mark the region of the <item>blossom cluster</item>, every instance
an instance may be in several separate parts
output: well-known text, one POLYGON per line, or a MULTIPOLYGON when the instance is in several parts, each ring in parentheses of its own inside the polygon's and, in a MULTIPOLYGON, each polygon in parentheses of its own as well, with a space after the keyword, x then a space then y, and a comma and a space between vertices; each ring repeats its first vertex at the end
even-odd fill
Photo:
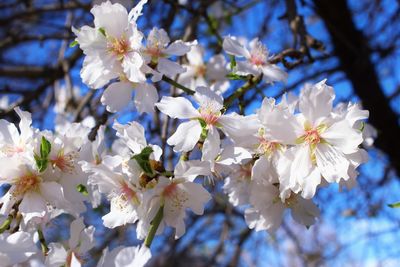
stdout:
POLYGON ((352 103, 333 106, 335 92, 324 80, 316 84, 306 84, 298 96, 284 95, 278 104, 274 98, 265 98, 255 113, 243 116, 231 111, 224 95, 230 87, 230 77, 258 77, 266 83, 286 81, 287 73, 269 61, 269 52, 258 39, 248 42, 232 36, 225 37, 222 46, 226 54, 215 55, 205 61, 204 50, 197 42, 171 41, 164 29, 153 28, 145 39, 136 22, 146 1, 142 1, 128 13, 122 5, 106 2, 92 8, 94 27, 86 26, 72 30, 76 35, 76 42, 85 55, 81 75, 83 82, 93 89, 105 88, 101 100, 109 112, 119 112, 131 102, 131 94, 135 93, 134 102, 138 113, 152 113, 155 109, 178 122, 178 126, 166 141, 176 154, 175 169, 166 169, 160 144, 148 144, 144 126, 135 121, 124 124, 114 121, 112 128, 116 135, 111 145, 106 142, 104 125, 98 129, 95 141, 91 142, 88 138, 93 129, 84 123, 70 123, 63 119, 54 131, 40 130, 32 126, 31 114, 15 108, 20 120, 18 127, 5 120, 0 120, 0 183, 8 190, 1 200, 0 256, 5 266, 26 263, 48 266, 81 266, 87 259, 87 252, 93 248, 94 227, 85 225, 82 215, 88 207, 100 206, 103 196, 110 204, 110 211, 101 218, 105 227, 113 228, 136 223, 137 238, 145 241, 141 247, 119 247, 111 251, 105 250, 97 266, 143 266, 151 257, 149 248, 155 235, 162 234, 166 226, 175 228, 175 238, 180 238, 186 231, 185 220, 188 210, 201 216, 212 197, 202 180, 223 181, 223 189, 232 205, 242 207, 248 228, 275 232, 281 224, 285 210, 289 210, 294 220, 308 227, 315 223, 320 212, 313 200, 318 188, 334 183, 349 189, 356 185, 357 169, 367 158, 367 153, 360 145, 371 138, 363 129, 369 112, 352 103), (63 212, 73 216, 68 242, 46 244, 42 229, 63 212), (160 96, 155 84, 162 81, 171 82, 181 90, 170 96, 160 96), (225 55, 231 58, 230 65, 225 55))

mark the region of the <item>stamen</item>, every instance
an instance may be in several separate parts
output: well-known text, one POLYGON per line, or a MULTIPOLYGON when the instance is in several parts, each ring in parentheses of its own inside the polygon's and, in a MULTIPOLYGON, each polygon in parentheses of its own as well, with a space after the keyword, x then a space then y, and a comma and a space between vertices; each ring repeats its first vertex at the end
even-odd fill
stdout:
POLYGON ((172 207, 171 212, 175 212, 183 208, 185 203, 189 200, 188 195, 184 190, 179 190, 176 183, 171 183, 171 184, 164 188, 163 195, 163 196, 169 200, 171 205, 170 206, 172 207))
POLYGON ((199 65, 195 66, 195 76, 196 78, 200 77, 204 77, 206 73, 206 69, 207 70, 205 65, 199 65))
POLYGON ((253 64, 257 66, 261 66, 266 64, 267 63, 268 51, 264 45, 260 42, 258 41, 253 48, 250 53, 251 55, 249 61, 253 64))
POLYGON ((129 45, 129 42, 123 37, 120 39, 113 38, 108 44, 108 50, 112 53, 118 57, 118 59, 122 59, 124 55, 126 55, 131 49, 129 45))
POLYGON ((53 168, 57 167, 59 170, 65 173, 74 173, 75 169, 75 158, 77 158, 77 153, 73 151, 66 154, 65 155, 63 149, 61 149, 55 158, 50 159, 51 165, 52 163, 53 168))
POLYGON ((20 177, 15 185, 15 190, 11 193, 15 196, 25 195, 24 194, 29 191, 36 190, 37 190, 41 181, 40 177, 38 175, 31 173, 29 173, 24 176, 20 177))

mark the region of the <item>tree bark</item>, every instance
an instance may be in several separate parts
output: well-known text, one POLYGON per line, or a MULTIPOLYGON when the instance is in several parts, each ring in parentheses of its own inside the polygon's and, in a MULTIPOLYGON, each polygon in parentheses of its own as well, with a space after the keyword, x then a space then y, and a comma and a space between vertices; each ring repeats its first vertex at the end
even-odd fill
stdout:
POLYGON ((375 70, 374 64, 371 60, 371 56, 372 52, 368 45, 369 41, 363 33, 357 29, 353 21, 352 13, 346 0, 314 0, 316 11, 324 22, 328 30, 334 48, 334 52, 340 61, 340 67, 345 73, 352 84, 354 92, 360 97, 363 107, 370 111, 369 121, 378 131, 378 136, 374 145, 388 155, 390 163, 399 177, 400 174, 400 131, 397 114, 390 107, 390 102, 385 96, 379 81, 379 78, 375 70))

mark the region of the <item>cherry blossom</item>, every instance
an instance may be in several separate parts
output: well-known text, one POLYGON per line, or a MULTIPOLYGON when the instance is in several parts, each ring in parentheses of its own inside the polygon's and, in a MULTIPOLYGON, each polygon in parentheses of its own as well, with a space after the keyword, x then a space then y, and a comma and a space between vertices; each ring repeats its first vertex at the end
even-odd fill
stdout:
POLYGON ((240 58, 244 57, 245 61, 237 61, 236 63, 237 65, 235 70, 237 74, 244 75, 250 74, 256 76, 263 74, 263 80, 268 83, 279 81, 286 81, 288 74, 275 65, 268 62, 269 57, 269 53, 266 47, 256 38, 251 41, 248 45, 249 49, 245 46, 237 39, 230 36, 224 37, 223 46, 224 50, 229 54, 240 58))
POLYGON ((169 58, 173 56, 182 56, 190 51, 190 46, 198 42, 190 43, 186 43, 180 40, 175 41, 170 44, 170 39, 168 35, 165 30, 154 27, 150 32, 147 38, 146 46, 142 49, 142 53, 146 63, 149 67, 145 68, 147 72, 153 74, 152 82, 155 82, 161 80, 163 74, 171 78, 175 77, 175 75, 182 73, 187 70, 181 66, 177 63, 170 60, 169 58))
POLYGON ((227 78, 228 71, 226 67, 226 61, 224 56, 220 54, 215 55, 210 58, 207 63, 204 60, 204 48, 199 45, 191 46, 191 50, 187 53, 188 64, 184 64, 182 65, 187 71, 179 75, 178 82, 183 85, 188 87, 194 89, 200 86, 210 87, 211 90, 216 92, 220 94, 224 93, 229 87, 229 81, 227 78))
POLYGON ((252 126, 248 118, 233 113, 227 115, 223 114, 223 98, 219 95, 205 87, 198 87, 194 97, 200 108, 195 109, 188 99, 181 97, 163 97, 160 102, 156 104, 157 108, 165 114, 173 118, 186 119, 190 120, 180 124, 175 133, 167 140, 168 144, 174 146, 174 151, 188 151, 192 150, 201 137, 203 129, 208 133, 204 141, 203 152, 206 158, 212 159, 218 154, 220 145, 220 136, 218 131, 218 127, 229 137, 234 140, 239 139, 247 134, 249 130, 246 126, 252 126))

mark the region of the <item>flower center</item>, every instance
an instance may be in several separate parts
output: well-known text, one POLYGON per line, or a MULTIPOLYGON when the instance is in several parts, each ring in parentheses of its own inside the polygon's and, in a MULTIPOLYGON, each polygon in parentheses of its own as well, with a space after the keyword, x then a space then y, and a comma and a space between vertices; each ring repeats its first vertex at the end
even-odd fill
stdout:
POLYGON ((305 142, 311 146, 314 147, 318 144, 325 141, 321 138, 321 133, 322 133, 326 130, 327 126, 324 124, 320 124, 319 126, 312 128, 307 122, 305 126, 304 134, 298 138, 297 139, 295 143, 300 144, 305 142))
POLYGON ((265 59, 261 57, 258 55, 251 55, 250 61, 253 65, 260 66, 265 64, 265 59))
POLYGON ((275 151, 279 149, 280 145, 278 142, 269 141, 263 137, 260 137, 259 142, 260 142, 258 148, 258 153, 263 154, 268 156, 272 155, 275 151))
POLYGON ((50 159, 51 165, 52 163, 53 168, 57 167, 61 172, 68 173, 74 173, 75 168, 75 164, 74 163, 77 156, 77 153, 73 151, 66 154, 65 155, 63 149, 61 149, 55 158, 50 159))
POLYGON ((25 148, 21 146, 5 145, 1 150, 5 155, 9 157, 19 153, 21 153, 25 151, 25 148))
POLYGON ((120 39, 114 38, 108 44, 108 50, 115 55, 116 55, 119 60, 120 60, 131 50, 129 44, 129 42, 123 37, 120 39))
POLYGON ((304 141, 310 144, 310 145, 314 145, 320 143, 321 139, 320 135, 317 129, 310 129, 312 130, 307 130, 304 135, 304 141))
POLYGON ((171 184, 165 187, 163 192, 163 196, 168 199, 169 202, 170 200, 170 207, 172 207, 172 212, 183 208, 185 203, 187 202, 189 198, 187 193, 183 190, 179 190, 177 186, 177 183, 171 183, 171 184))
POLYGON ((128 186, 129 185, 122 181, 120 190, 121 198, 125 199, 127 201, 131 201, 136 204, 139 204, 139 200, 135 191, 128 186))
POLYGON ((217 122, 219 118, 219 115, 213 114, 215 113, 207 112, 201 112, 201 118, 205 121, 207 125, 215 125, 217 122))
POLYGON ((158 63, 158 59, 165 56, 162 51, 160 47, 156 46, 147 46, 144 52, 150 56, 151 57, 151 61, 153 64, 157 64, 158 63))
POLYGON ((214 102, 209 102, 207 103, 206 103, 199 108, 199 112, 201 116, 201 119, 208 125, 215 125, 218 121, 218 120, 221 115, 220 107, 214 102))
POLYGON ((260 66, 266 64, 268 52, 266 48, 262 43, 258 42, 257 43, 253 48, 250 53, 250 55, 251 55, 249 60, 253 65, 260 66))
POLYGON ((41 179, 38 175, 31 173, 29 173, 19 178, 15 185, 15 190, 13 191, 13 195, 17 196, 18 195, 23 195, 27 192, 33 190, 37 190, 41 181, 41 179))
POLYGON ((195 75, 196 79, 198 77, 204 77, 206 73, 206 66, 204 65, 198 65, 196 66, 195 67, 195 75))
POLYGON ((177 189, 177 184, 175 183, 171 183, 171 184, 165 187, 163 191, 163 195, 166 197, 170 197, 175 194, 175 193, 177 189))

